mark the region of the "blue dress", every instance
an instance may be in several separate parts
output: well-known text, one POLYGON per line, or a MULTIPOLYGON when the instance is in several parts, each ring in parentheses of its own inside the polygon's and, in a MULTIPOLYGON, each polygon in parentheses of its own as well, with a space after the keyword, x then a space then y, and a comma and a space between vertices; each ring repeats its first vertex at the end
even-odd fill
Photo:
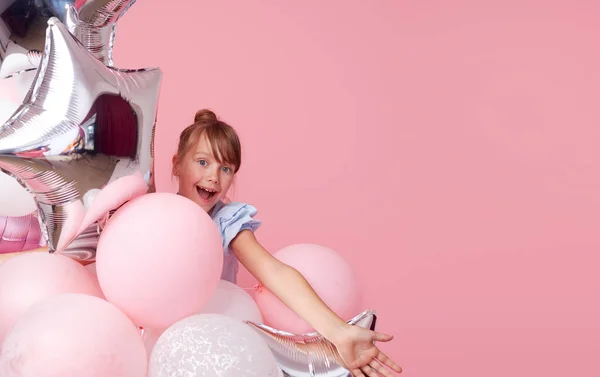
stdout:
POLYGON ((253 232, 261 226, 261 221, 253 218, 257 213, 257 209, 248 204, 237 202, 233 202, 226 204, 222 202, 218 202, 212 210, 210 214, 220 233, 222 238, 224 254, 224 261, 221 279, 237 284, 237 275, 239 268, 239 262, 230 247, 231 241, 243 230, 250 230, 253 232))

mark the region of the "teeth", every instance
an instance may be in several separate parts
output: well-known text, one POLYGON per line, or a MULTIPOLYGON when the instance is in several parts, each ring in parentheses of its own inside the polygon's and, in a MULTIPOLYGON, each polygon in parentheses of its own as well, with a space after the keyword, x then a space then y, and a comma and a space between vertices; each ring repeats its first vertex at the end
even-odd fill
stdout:
POLYGON ((210 193, 214 193, 217 191, 215 190, 211 190, 206 188, 200 187, 199 187, 200 189, 206 191, 210 193))

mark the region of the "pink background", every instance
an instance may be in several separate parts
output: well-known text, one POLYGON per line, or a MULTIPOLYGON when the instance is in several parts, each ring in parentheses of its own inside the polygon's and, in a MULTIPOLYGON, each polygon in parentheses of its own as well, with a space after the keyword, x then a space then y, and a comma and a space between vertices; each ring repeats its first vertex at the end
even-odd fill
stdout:
MULTIPOLYGON (((164 71, 157 135, 158 190, 172 190, 170 163, 178 135, 199 108, 210 107, 239 129, 244 145, 244 160, 233 199, 255 204, 264 223, 257 236, 271 252, 292 243, 311 242, 329 246, 344 254, 358 270, 366 295, 365 308, 376 308, 380 315, 379 330, 396 334, 396 340, 381 347, 404 367, 406 377, 600 376, 600 329, 600 279, 596 276, 600 259, 600 38, 599 6, 592 1, 466 0, 444 1, 357 0, 299 1, 262 0, 177 1, 139 0, 118 24, 115 57, 117 66, 127 69, 159 65, 164 71)), ((254 281, 244 272, 240 284, 250 288, 254 281)))

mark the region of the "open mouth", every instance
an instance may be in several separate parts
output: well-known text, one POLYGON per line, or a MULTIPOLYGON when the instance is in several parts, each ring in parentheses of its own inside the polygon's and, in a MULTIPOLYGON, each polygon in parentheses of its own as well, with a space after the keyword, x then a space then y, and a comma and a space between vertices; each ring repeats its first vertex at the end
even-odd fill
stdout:
POLYGON ((197 191, 201 198, 202 198, 205 200, 209 200, 213 198, 217 193, 217 191, 198 186, 196 186, 197 191))

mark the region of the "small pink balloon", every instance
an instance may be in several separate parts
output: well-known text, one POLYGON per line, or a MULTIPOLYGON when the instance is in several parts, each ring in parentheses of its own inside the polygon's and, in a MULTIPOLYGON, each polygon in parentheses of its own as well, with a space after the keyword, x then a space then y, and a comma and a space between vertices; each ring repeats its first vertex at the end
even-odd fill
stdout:
POLYGON ((143 342, 136 327, 127 316, 110 303, 92 296, 77 294, 65 294, 48 299, 33 306, 18 320, 7 334, 0 352, 0 376, 7 377, 146 377, 147 369, 147 357, 143 342))
POLYGON ((0 267, 0 344, 8 330, 19 317, 31 306, 48 298, 67 293, 78 293, 101 297, 103 296, 98 283, 86 268, 72 259, 64 256, 42 252, 32 252, 19 255, 3 263, 0 267))
POLYGON ((110 211, 117 208, 126 202, 147 192, 148 188, 140 171, 136 173, 119 178, 109 184, 97 193, 90 207, 87 211, 79 227, 78 233, 82 232, 92 224, 110 211))
MULTIPOLYGON (((274 254, 277 259, 293 267, 303 275, 315 291, 330 308, 345 320, 349 320, 361 311, 361 290, 352 266, 339 254, 330 248, 313 244, 296 244, 282 249, 274 254)), ((255 299, 267 325, 285 331, 298 334, 313 332, 313 328, 284 304, 272 293, 264 287, 260 287, 255 294, 255 299)))
POLYGON ((192 201, 184 197, 168 193, 151 193, 134 199, 119 209, 108 222, 99 240, 96 259, 96 268, 99 281, 106 298, 126 313, 136 324, 145 328, 166 328, 182 318, 198 313, 209 299, 219 282, 223 264, 222 240, 215 224, 206 212, 192 201))

